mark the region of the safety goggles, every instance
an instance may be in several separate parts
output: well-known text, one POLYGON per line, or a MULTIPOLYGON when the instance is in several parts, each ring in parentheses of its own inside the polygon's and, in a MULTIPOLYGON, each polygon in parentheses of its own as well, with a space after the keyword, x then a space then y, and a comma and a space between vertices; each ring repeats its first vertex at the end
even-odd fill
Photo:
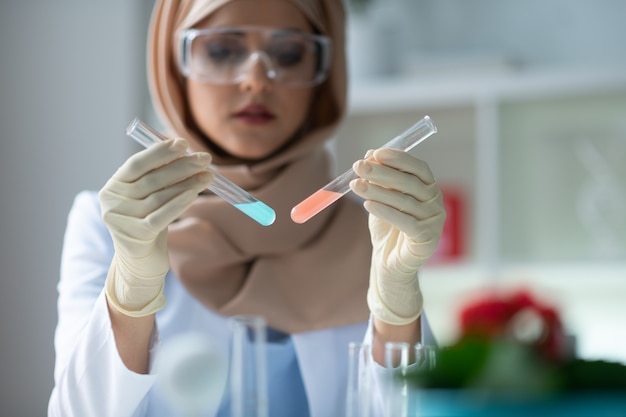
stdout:
POLYGON ((199 82, 226 85, 239 83, 244 80, 248 72, 258 63, 263 64, 267 78, 282 85, 297 88, 310 87, 318 84, 326 79, 330 65, 331 40, 325 36, 309 34, 293 30, 275 29, 253 26, 225 27, 203 29, 189 29, 182 32, 180 42, 179 67, 184 76, 199 82))

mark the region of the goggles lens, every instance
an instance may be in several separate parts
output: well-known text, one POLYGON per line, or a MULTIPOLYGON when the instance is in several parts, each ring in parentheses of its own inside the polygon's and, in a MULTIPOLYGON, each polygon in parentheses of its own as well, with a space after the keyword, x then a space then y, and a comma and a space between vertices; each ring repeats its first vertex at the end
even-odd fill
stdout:
POLYGON ((182 33, 179 65, 183 75, 196 81, 214 84, 235 84, 241 82, 254 65, 260 64, 264 66, 267 77, 275 82, 292 87, 309 87, 320 83, 327 77, 330 61, 330 39, 324 36, 309 34, 291 30, 279 30, 249 26, 243 27, 200 29, 188 29, 182 33))

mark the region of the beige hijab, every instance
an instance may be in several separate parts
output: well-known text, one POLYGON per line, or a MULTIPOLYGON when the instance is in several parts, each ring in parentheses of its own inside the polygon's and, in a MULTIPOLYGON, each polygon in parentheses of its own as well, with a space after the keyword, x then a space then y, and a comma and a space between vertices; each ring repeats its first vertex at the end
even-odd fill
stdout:
MULTIPOLYGON (((172 270, 191 294, 211 309, 223 315, 254 314, 264 316, 271 327, 292 333, 351 324, 368 319, 366 298, 371 250, 366 213, 357 200, 345 197, 306 223, 299 226, 290 220, 290 210, 297 203, 330 180, 330 158, 323 144, 333 135, 345 112, 346 74, 344 51, 344 31, 345 15, 341 0, 289 0, 299 7, 317 29, 333 40, 333 62, 329 78, 320 86, 306 128, 279 154, 256 164, 226 164, 226 157, 214 157, 214 168, 276 210, 277 220, 272 226, 262 227, 216 196, 201 196, 169 231, 170 258, 172 270)), ((157 0, 149 31, 148 68, 150 88, 157 112, 172 134, 190 139, 194 148, 212 150, 212 145, 190 122, 183 80, 176 68, 177 33, 192 26, 230 0, 157 0)))

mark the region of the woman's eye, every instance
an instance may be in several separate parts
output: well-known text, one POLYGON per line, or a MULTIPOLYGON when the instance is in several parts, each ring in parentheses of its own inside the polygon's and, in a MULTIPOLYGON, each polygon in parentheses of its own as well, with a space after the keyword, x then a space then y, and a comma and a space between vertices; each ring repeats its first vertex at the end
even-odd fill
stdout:
POLYGON ((297 65, 302 62, 304 53, 304 49, 302 45, 293 43, 289 44, 275 45, 269 52, 273 58, 276 63, 282 67, 288 67, 297 65))
POLYGON ((238 60, 245 52, 245 51, 238 42, 231 42, 227 40, 219 40, 206 43, 206 54, 207 58, 214 62, 220 63, 234 61, 238 60))

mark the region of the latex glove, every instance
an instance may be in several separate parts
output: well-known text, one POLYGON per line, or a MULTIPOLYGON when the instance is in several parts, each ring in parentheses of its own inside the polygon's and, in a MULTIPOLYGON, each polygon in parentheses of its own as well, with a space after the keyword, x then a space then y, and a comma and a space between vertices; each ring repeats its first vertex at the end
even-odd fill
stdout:
POLYGON ((353 168, 360 178, 350 182, 351 189, 366 200, 364 205, 369 214, 369 227, 373 249, 369 288, 367 298, 369 307, 373 316, 389 324, 398 325, 408 324, 416 320, 422 312, 423 301, 418 279, 418 270, 435 251, 441 236, 446 215, 444 210, 442 194, 428 165, 423 161, 403 151, 392 149, 379 149, 367 153, 365 159, 355 162, 353 168))
POLYGON ((189 144, 183 139, 172 139, 154 145, 132 156, 120 167, 99 192, 99 198, 104 222, 112 236, 115 252, 107 277, 105 290, 109 304, 126 315, 138 317, 151 314, 162 308, 165 303, 163 294, 164 278, 169 269, 167 246, 167 227, 194 201, 198 194, 210 184, 214 176, 211 172, 206 170, 212 159, 208 153, 186 153, 189 144))

